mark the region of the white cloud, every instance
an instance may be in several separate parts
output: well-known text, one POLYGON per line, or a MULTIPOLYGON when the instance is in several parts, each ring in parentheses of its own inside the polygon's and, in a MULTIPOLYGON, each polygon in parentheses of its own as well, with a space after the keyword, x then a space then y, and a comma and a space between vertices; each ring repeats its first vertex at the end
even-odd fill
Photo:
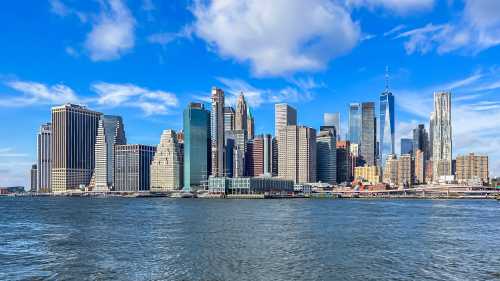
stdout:
POLYGON ((162 91, 154 91, 131 84, 115 84, 100 82, 91 85, 91 89, 99 95, 95 102, 99 105, 110 107, 124 106, 140 108, 146 116, 155 115, 168 114, 172 108, 178 107, 178 99, 174 94, 162 91))
POLYGON ((60 16, 66 16, 70 13, 70 9, 60 0, 50 0, 49 3, 50 3, 51 11, 52 12, 60 16))
POLYGON ((29 155, 25 153, 20 153, 16 152, 13 148, 7 147, 9 148, 0 148, 0 158, 15 158, 24 157, 28 157, 29 155))
POLYGON ((102 2, 103 8, 97 22, 94 23, 91 31, 87 36, 85 44, 85 47, 88 51, 92 60, 95 61, 104 61, 117 59, 134 47, 135 43, 135 26, 136 22, 130 11, 124 3, 120 0, 109 0, 106 2, 102 2))
POLYGON ((14 80, 6 83, 7 86, 21 93, 21 96, 8 97, 0 100, 0 106, 9 107, 19 107, 33 105, 50 105, 67 103, 72 102, 78 102, 79 99, 74 91, 64 84, 46 85, 38 82, 14 80))
POLYGON ((383 34, 383 36, 389 36, 394 34, 406 28, 406 25, 402 24, 396 26, 395 27, 388 31, 383 34))
POLYGON ((406 15, 410 12, 419 11, 424 11, 432 9, 434 5, 434 0, 347 0, 347 5, 354 7, 366 7, 370 9, 383 8, 402 15, 406 15))
POLYGON ((500 18, 498 15, 500 12, 500 1, 494 0, 465 0, 464 9, 459 19, 455 21, 437 25, 430 23, 423 27, 417 28, 400 34, 394 38, 402 38, 406 39, 405 46, 407 53, 411 54, 417 52, 424 54, 435 49, 440 54, 456 51, 460 51, 470 54, 476 54, 482 51, 500 44, 500 18))
POLYGON ((195 17, 194 30, 197 35, 209 43, 219 55, 250 63, 253 73, 259 76, 272 75, 284 75, 300 71, 312 71, 324 68, 329 60, 348 52, 359 42, 361 32, 357 23, 353 22, 349 14, 344 7, 332 1, 324 0, 277 0, 273 1, 259 0, 213 0, 208 3, 197 0, 192 10, 195 17))

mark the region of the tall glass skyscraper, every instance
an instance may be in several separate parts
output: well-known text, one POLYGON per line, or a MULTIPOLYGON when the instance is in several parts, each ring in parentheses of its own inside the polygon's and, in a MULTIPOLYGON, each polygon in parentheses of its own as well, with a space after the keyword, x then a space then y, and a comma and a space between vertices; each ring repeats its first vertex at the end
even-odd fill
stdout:
POLYGON ((361 106, 361 118, 362 122, 361 127, 361 134, 360 151, 360 155, 362 162, 366 165, 371 166, 376 165, 376 158, 375 160, 376 152, 376 127, 375 106, 375 102, 363 102, 361 106))
POLYGON ((201 103, 190 103, 184 111, 183 118, 184 142, 184 191, 191 191, 191 187, 201 185, 203 181, 208 180, 208 161, 210 161, 209 155, 210 135, 210 114, 201 103))
POLYGON ((351 103, 349 107, 349 126, 348 139, 351 143, 360 144, 361 128, 361 104, 359 103, 351 103))
POLYGON ((380 96, 380 110, 379 123, 380 121, 379 129, 379 148, 380 162, 381 166, 383 166, 388 155, 391 154, 395 154, 395 134, 394 97, 392 93, 387 88, 380 96))

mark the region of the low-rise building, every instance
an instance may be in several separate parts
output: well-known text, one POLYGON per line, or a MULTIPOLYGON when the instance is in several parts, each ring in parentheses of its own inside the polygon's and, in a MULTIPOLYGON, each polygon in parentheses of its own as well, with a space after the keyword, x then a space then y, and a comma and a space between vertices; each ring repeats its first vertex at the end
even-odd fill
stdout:
POLYGON ((237 178, 219 177, 209 177, 208 185, 209 185, 209 193, 226 194, 263 194, 267 193, 272 194, 289 193, 294 191, 294 182, 291 180, 282 179, 273 177, 241 177, 237 178))
POLYGON ((484 184, 489 183, 489 177, 488 156, 482 155, 475 155, 473 152, 468 155, 463 155, 457 156, 456 161, 456 180, 460 183, 464 183, 472 181, 479 181, 484 184))
POLYGON ((360 181, 367 182, 370 184, 376 184, 380 182, 380 177, 379 168, 376 166, 370 166, 366 165, 364 166, 355 168, 355 179, 360 181))

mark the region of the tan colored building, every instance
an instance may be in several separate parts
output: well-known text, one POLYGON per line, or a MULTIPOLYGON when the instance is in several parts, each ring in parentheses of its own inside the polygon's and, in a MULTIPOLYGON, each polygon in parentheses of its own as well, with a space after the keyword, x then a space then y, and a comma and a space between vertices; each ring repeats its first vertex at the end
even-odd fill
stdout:
POLYGON ((282 178, 292 180, 296 183, 308 183, 316 181, 316 130, 312 128, 301 126, 290 125, 279 130, 278 147, 278 176, 282 178))
POLYGON ((296 109, 285 103, 281 103, 279 104, 275 104, 275 135, 278 139, 279 137, 279 131, 287 126, 292 125, 297 125, 297 113, 296 109))
POLYGON ((355 179, 367 182, 371 184, 376 184, 380 182, 380 178, 379 169, 377 166, 366 166, 366 165, 362 167, 355 167, 355 179))
POLYGON ((398 180, 398 160, 396 155, 394 154, 389 154, 387 157, 383 173, 383 181, 384 183, 396 185, 398 180))
POLYGON ((150 166, 150 190, 153 192, 163 192, 173 190, 179 190, 182 186, 182 161, 183 163, 182 155, 175 131, 171 130, 164 130, 161 136, 160 144, 158 146, 152 162, 150 166))
POLYGON ((404 154, 402 155, 401 155, 398 161, 398 179, 397 183, 400 188, 405 186, 409 187, 412 185, 413 181, 413 171, 412 158, 411 154, 404 154))
POLYGON ((488 156, 482 155, 475 155, 473 152, 468 155, 457 156, 456 161, 456 178, 458 182, 464 182, 472 180, 480 180, 483 184, 489 182, 489 173, 488 156))
POLYGON ((419 149, 415 152, 415 157, 414 161, 415 165, 415 183, 418 184, 424 184, 425 182, 425 158, 424 151, 423 151, 419 149))

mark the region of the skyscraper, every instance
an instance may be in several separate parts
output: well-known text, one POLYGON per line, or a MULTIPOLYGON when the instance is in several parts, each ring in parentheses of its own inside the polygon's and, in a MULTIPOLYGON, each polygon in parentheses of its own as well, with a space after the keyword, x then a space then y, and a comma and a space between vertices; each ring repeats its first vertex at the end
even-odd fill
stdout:
POLYGON ((334 129, 322 128, 316 137, 317 159, 316 170, 317 168, 317 180, 320 181, 332 184, 335 184, 337 180, 337 163, 336 140, 336 135, 334 129))
POLYGON ((114 169, 115 173, 114 180, 114 191, 131 192, 150 191, 150 166, 157 148, 153 146, 134 144, 130 144, 128 145, 115 145, 115 160, 114 169))
POLYGON ((52 128, 51 123, 48 123, 41 125, 40 130, 37 136, 37 185, 36 192, 51 192, 52 160, 52 128))
POLYGON ((316 181, 316 130, 312 128, 302 126, 290 125, 278 130, 279 134, 278 143, 278 152, 279 156, 278 163, 278 176, 287 179, 292 180, 296 183, 307 183, 316 181))
POLYGON ((376 165, 375 157, 376 153, 376 127, 375 108, 375 104, 372 102, 365 102, 361 104, 362 109, 361 120, 362 120, 361 127, 361 132, 360 155, 361 159, 364 164, 370 166, 376 165))
POLYGON ((254 138, 255 134, 255 126, 253 114, 251 109, 249 105, 247 108, 247 125, 248 137, 250 140, 254 138))
POLYGON ((413 129, 413 151, 414 155, 419 149, 423 152, 424 160, 428 160, 430 156, 429 149, 429 137, 424 124, 420 124, 416 127, 418 128, 413 129))
POLYGON ((223 176, 224 168, 224 154, 225 156, 224 147, 224 93, 220 88, 213 87, 211 97, 212 102, 211 115, 211 144, 212 142, 211 151, 212 155, 211 160, 212 175, 216 177, 223 176))
POLYGON ((337 183, 349 182, 352 180, 353 170, 353 159, 352 155, 350 151, 351 150, 351 146, 349 141, 338 141, 336 144, 336 148, 337 158, 336 156, 337 164, 336 162, 337 168, 337 183))
POLYGON ((403 187, 410 187, 413 183, 414 173, 414 169, 412 160, 412 156, 409 154, 404 154, 402 155, 401 155, 398 161, 398 185, 400 188, 403 187))
POLYGON ((432 138, 433 136, 432 144, 433 150, 432 154, 433 166, 433 180, 438 181, 443 176, 448 176, 452 174, 452 135, 451 112, 451 93, 447 92, 436 92, 434 95, 434 109, 432 121, 433 129, 432 138))
POLYGON ((287 126, 292 125, 297 125, 297 113, 296 109, 292 107, 285 103, 281 103, 279 104, 275 104, 275 136, 279 138, 279 130, 283 129, 287 126))
POLYGON ((180 144, 178 143, 175 131, 171 130, 164 130, 161 136, 160 143, 157 147, 153 160, 150 166, 150 188, 152 192, 162 192, 181 189, 182 183, 182 156, 180 144))
POLYGON ((361 138, 362 116, 362 108, 360 103, 351 103, 349 107, 349 125, 348 140, 349 140, 351 144, 358 144, 358 146, 361 142, 361 138))
POLYGON ((246 175, 251 177, 260 176, 264 174, 264 139, 261 135, 248 142, 248 146, 245 159, 246 165, 246 175))
POLYGON ((336 130, 337 140, 340 140, 341 133, 340 122, 340 114, 339 112, 335 112, 333 113, 324 113, 323 116, 323 122, 324 126, 335 126, 336 130))
POLYGON ((30 171, 30 190, 31 192, 35 192, 37 188, 37 173, 38 167, 37 169, 37 164, 33 164, 30 171))
POLYGON ((273 160, 273 138, 271 134, 265 134, 263 135, 264 147, 264 175, 272 175, 273 171, 272 172, 273 160))
POLYGON ((401 138, 400 142, 400 153, 401 155, 406 154, 412 154, 414 145, 413 143, 413 139, 407 138, 401 138))
POLYGON ((379 120, 380 124, 379 133, 380 134, 379 141, 380 149, 379 153, 380 157, 380 163, 383 167, 388 154, 395 154, 395 123, 394 98, 393 94, 389 90, 387 86, 385 90, 380 96, 380 115, 379 120))
POLYGON ((95 190, 100 191, 110 191, 113 187, 114 163, 114 149, 115 145, 121 145, 126 144, 126 140, 123 122, 121 116, 102 115, 99 121, 98 130, 96 138, 95 151, 95 168, 94 172, 95 190))
POLYGON ((71 104, 66 104, 61 106, 52 107, 52 177, 52 192, 64 192, 70 189, 76 189, 83 185, 88 185, 90 181, 95 165, 95 144, 99 119, 102 113, 90 110, 82 106, 71 104))
POLYGON ((248 130, 247 126, 247 122, 248 110, 246 101, 243 92, 241 92, 238 98, 236 107, 235 120, 235 130, 248 130))
POLYGON ((229 172, 232 173, 232 177, 240 177, 244 176, 245 172, 245 155, 247 148, 247 143, 248 139, 246 130, 234 130, 232 131, 227 131, 226 134, 230 137, 227 137, 234 140, 234 145, 232 151, 227 151, 227 153, 232 153, 232 170, 229 172))
POLYGON ((184 191, 191 191, 191 187, 200 186, 204 181, 208 180, 208 169, 210 137, 209 133, 210 123, 210 113, 204 108, 203 104, 197 103, 190 103, 183 113, 184 149, 184 191))
POLYGON ((229 107, 224 107, 224 130, 227 131, 234 130, 235 128, 235 112, 233 107, 227 106, 229 107))

